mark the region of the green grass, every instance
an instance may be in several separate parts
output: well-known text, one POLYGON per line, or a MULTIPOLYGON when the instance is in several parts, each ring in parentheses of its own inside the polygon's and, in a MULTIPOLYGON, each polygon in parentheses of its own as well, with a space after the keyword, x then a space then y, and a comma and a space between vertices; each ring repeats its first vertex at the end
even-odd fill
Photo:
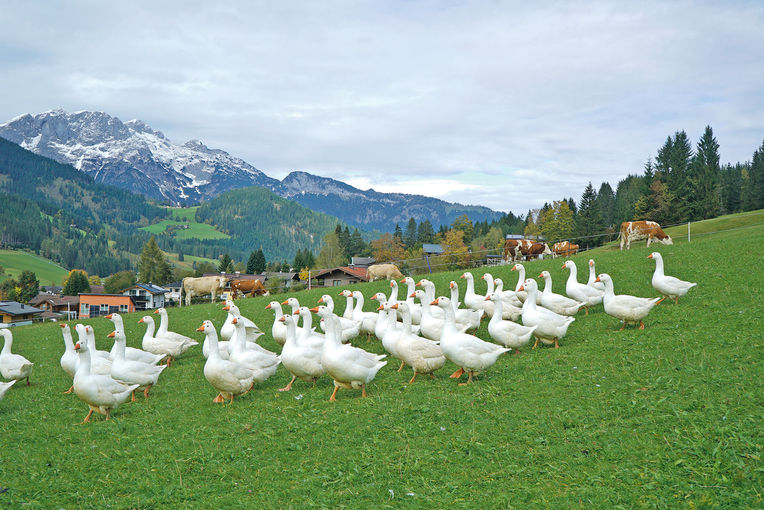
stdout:
MULTIPOLYGON (((57 363, 63 348, 59 327, 53 323, 16 329, 14 349, 36 363, 31 388, 19 383, 0 402, 0 471, 0 504, 11 507, 149 507, 414 508, 631 508, 635 507, 762 508, 762 341, 764 272, 760 271, 764 224, 746 229, 699 237, 691 242, 655 248, 663 253, 667 273, 700 283, 676 305, 664 301, 646 318, 646 329, 618 331, 620 324, 597 307, 589 316, 580 315, 557 350, 548 348, 503 357, 470 386, 460 387, 448 375, 456 368, 448 362, 433 381, 423 377, 409 386, 410 370, 398 374, 392 360, 370 385, 367 400, 356 391, 340 390, 337 403, 329 403, 332 383, 324 377, 315 388, 299 381, 289 394, 276 391, 290 379, 284 368, 229 407, 211 403, 216 393, 203 377, 203 358, 197 346, 163 374, 150 399, 122 406, 108 423, 99 415, 92 424, 78 426, 88 409, 76 396, 61 394, 71 383, 57 363)), ((654 264, 643 245, 627 251, 603 251, 596 256, 598 270, 613 275, 617 292, 654 297, 650 282, 654 264)), ((219 326, 226 315, 219 306, 202 305, 170 310, 171 328, 202 340, 195 328, 208 317, 219 326)), ((272 316, 264 308, 270 297, 240 300, 241 311, 269 332, 272 316)), ((567 273, 559 259, 527 263, 529 277, 548 268, 560 293, 567 273)), ((104 319, 92 320, 100 347, 109 349, 111 324, 104 319)), ((142 330, 136 314, 125 317, 129 345, 138 345, 142 330)), ((456 272, 432 275, 441 294, 451 278, 463 284, 456 272)), ((366 295, 390 289, 386 281, 354 286, 366 295)), ((517 277, 507 266, 492 268, 492 274, 514 285, 517 277)), ((313 305, 324 289, 297 293, 302 303, 313 305)), ((358 339, 354 343, 381 353, 380 342, 358 339)), ((583 270, 591 252, 573 258, 583 270)), ((261 342, 266 348, 277 349, 269 334, 261 342)), ((337 300, 337 312, 344 310, 344 300, 337 300)), ((477 335, 487 338, 484 324, 477 335)), ((478 278, 477 292, 486 289, 478 278)))
POLYGON ((0 276, 0 282, 9 277, 16 278, 25 270, 30 270, 35 273, 41 285, 61 285, 62 279, 69 273, 66 269, 49 260, 31 253, 17 250, 0 250, 0 263, 5 269, 5 273, 0 276))
POLYGON ((183 226, 187 225, 189 229, 178 229, 173 236, 179 239, 227 239, 231 237, 224 233, 218 231, 211 225, 204 223, 199 223, 195 221, 195 214, 197 207, 191 207, 187 208, 169 208, 172 212, 172 220, 163 220, 157 223, 141 228, 153 234, 159 234, 164 232, 169 226, 183 226))

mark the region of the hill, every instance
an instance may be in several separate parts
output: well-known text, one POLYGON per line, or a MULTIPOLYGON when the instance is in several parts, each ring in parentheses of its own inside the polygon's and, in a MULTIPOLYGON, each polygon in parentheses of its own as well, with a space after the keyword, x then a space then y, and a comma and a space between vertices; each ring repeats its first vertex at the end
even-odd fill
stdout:
MULTIPOLYGON (((667 273, 700 283, 677 305, 665 301, 648 316, 646 329, 618 331, 619 323, 596 307, 589 316, 579 315, 558 350, 546 348, 503 357, 470 386, 460 387, 448 376, 455 368, 450 362, 431 380, 422 377, 409 386, 410 372, 398 373, 393 359, 369 386, 369 399, 361 399, 357 391, 341 390, 336 404, 328 402, 333 383, 323 377, 315 387, 298 381, 290 393, 277 392, 290 378, 283 369, 228 407, 213 405, 215 392, 203 377, 204 360, 198 346, 163 373, 149 400, 126 404, 114 413, 114 419, 78 427, 88 408, 73 395, 61 395, 71 382, 57 366, 61 350, 61 330, 55 323, 15 329, 14 349, 37 363, 31 386, 14 387, 0 403, 0 433, 6 442, 23 448, 26 460, 19 464, 15 449, 0 449, 0 473, 7 491, 0 496, 8 506, 82 506, 96 500, 103 506, 272 506, 275 500, 285 507, 453 507, 503 508, 634 507, 752 508, 760 505, 762 443, 761 438, 762 308, 756 298, 764 287, 764 273, 757 271, 764 234, 763 224, 656 248, 664 254, 667 273), (724 260, 723 270, 709 268, 709 260, 724 260), (62 484, 61 470, 76 464, 62 484)), ((618 293, 653 296, 650 279, 654 266, 643 245, 627 251, 607 250, 596 254, 597 268, 613 276, 618 293)), ((220 326, 226 315, 217 304, 170 310, 171 329, 201 339, 195 328, 206 318, 220 326)), ((277 296, 238 301, 243 312, 268 332, 273 319, 265 305, 277 296)), ((527 263, 529 276, 549 269, 560 292, 566 275, 558 259, 527 263)), ((138 346, 143 332, 136 313, 125 317, 129 345, 138 346)), ((109 348, 110 321, 91 319, 101 348, 109 348)), ((390 291, 386 281, 352 286, 367 295, 390 291)), ((460 272, 432 274, 440 294, 460 272)), ((313 305, 326 288, 296 293, 303 304, 313 305)), ((507 266, 492 268, 494 275, 514 285, 517 276, 507 266)), ((356 338, 353 343, 380 353, 380 342, 356 338)), ((277 348, 267 332, 260 343, 272 350, 277 348)), ((572 257, 582 268, 592 252, 572 257)), ((344 311, 344 301, 337 301, 337 313, 344 311)), ((477 334, 487 339, 485 323, 477 334)))
POLYGON ((29 270, 35 273, 41 285, 61 285, 62 279, 68 275, 68 271, 62 267, 49 260, 27 252, 14 250, 0 250, 0 264, 4 269, 4 274, 0 274, 0 282, 9 277, 16 278, 25 270, 29 270))

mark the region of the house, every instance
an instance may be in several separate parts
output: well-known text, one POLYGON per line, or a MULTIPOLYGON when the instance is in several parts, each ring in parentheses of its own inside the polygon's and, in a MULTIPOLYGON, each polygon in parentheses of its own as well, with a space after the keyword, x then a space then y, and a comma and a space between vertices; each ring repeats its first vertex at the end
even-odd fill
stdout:
POLYGON ((43 311, 30 305, 26 305, 13 301, 0 301, 0 327, 6 328, 16 326, 33 324, 31 323, 43 311))
POLYGON ((40 293, 31 300, 29 304, 42 310, 44 312, 39 316, 43 320, 56 320, 60 319, 71 320, 77 319, 79 307, 79 296, 62 296, 45 293, 40 293))
POLYGON ((56 295, 61 295, 63 290, 63 287, 59 286, 54 286, 50 285, 52 286, 41 286, 40 289, 42 293, 56 295))
POLYGON ((165 302, 169 303, 169 302, 173 301, 177 303, 180 301, 181 297, 182 281, 176 281, 164 285, 165 291, 165 302))
POLYGON ((372 257, 351 257, 351 261, 350 266, 352 268, 367 268, 371 265, 375 264, 376 259, 372 257))
POLYGON ((125 313, 130 313, 136 311, 135 304, 130 296, 122 294, 104 294, 82 293, 78 295, 80 300, 79 318, 84 319, 107 315, 114 312, 125 313))
POLYGON ((138 283, 122 291, 122 294, 130 296, 135 304, 135 310, 147 310, 159 308, 165 306, 165 294, 168 290, 150 283, 146 284, 138 283))
POLYGON ((440 244, 423 244, 422 248, 424 256, 433 255, 442 255, 444 251, 440 244))
POLYGON ((318 286, 328 287, 331 286, 341 286, 368 281, 367 268, 355 268, 344 266, 335 268, 322 270, 311 277, 318 282, 318 286))
MULTIPOLYGON (((264 282, 271 280, 278 279, 281 283, 281 287, 288 289, 294 284, 300 282, 299 272, 266 272, 259 276, 264 276, 264 282)), ((269 286, 268 288, 273 288, 269 286)))

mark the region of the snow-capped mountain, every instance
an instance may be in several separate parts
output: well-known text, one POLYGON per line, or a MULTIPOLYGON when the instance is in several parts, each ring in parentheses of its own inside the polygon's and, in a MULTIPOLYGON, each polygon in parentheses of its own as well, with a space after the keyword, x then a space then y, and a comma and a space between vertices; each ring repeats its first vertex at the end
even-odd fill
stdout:
POLYGON ((71 113, 59 109, 35 115, 26 114, 0 125, 0 136, 9 140, 35 153, 69 164, 91 176, 97 181, 136 191, 161 201, 190 204, 214 197, 228 190, 255 185, 274 189, 279 183, 248 163, 221 150, 210 149, 198 140, 191 140, 182 145, 174 144, 159 131, 155 131, 140 120, 122 121, 105 113, 84 111, 71 113))
POLYGON ((180 145, 173 143, 161 132, 153 129, 140 120, 122 121, 105 113, 86 111, 71 113, 58 109, 34 115, 25 114, 0 125, 0 136, 34 153, 68 164, 89 175, 97 182, 108 184, 134 191, 163 202, 188 205, 210 200, 224 192, 250 186, 260 186, 311 209, 335 216, 350 225, 365 229, 392 231, 397 222, 403 228, 412 216, 418 222, 428 219, 436 229, 442 224, 450 224, 458 215, 467 214, 472 221, 494 220, 502 214, 485 207, 454 204, 426 196, 376 192, 372 189, 364 191, 339 181, 302 172, 293 172, 281 181, 270 177, 248 163, 221 150, 209 148, 196 139, 180 145))

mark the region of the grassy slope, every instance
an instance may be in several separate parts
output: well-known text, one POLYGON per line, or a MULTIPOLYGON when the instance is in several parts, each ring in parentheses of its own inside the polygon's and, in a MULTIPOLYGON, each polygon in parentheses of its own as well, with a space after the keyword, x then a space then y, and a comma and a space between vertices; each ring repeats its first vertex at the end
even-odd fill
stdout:
POLYGON ((49 260, 27 252, 15 250, 0 250, 0 263, 5 269, 5 274, 0 275, 0 282, 9 277, 17 278, 23 270, 31 270, 36 274, 41 285, 60 285, 64 277, 68 274, 67 270, 49 260))
POLYGON ((158 234, 164 232, 169 225, 188 225, 189 229, 182 229, 177 231, 174 236, 180 239, 227 239, 231 237, 224 233, 218 231, 211 225, 204 223, 197 223, 194 218, 195 212, 198 207, 191 207, 187 208, 170 208, 172 211, 173 219, 169 220, 163 220, 159 222, 143 228, 142 229, 154 234, 158 234))
MULTIPOLYGON (((52 324, 17 329, 13 349, 36 362, 33 386, 13 388, 0 403, 0 437, 15 448, 0 448, 0 481, 9 490, 0 495, 0 503, 16 506, 23 502, 38 506, 205 506, 362 507, 552 507, 757 507, 761 505, 762 339, 764 273, 749 269, 759 266, 764 224, 749 229, 699 237, 696 241, 658 248, 664 255, 668 273, 701 283, 676 305, 665 301, 649 315, 646 330, 618 331, 619 323, 599 309, 577 319, 559 350, 547 348, 503 358, 471 386, 459 387, 448 376, 455 367, 449 362, 433 381, 424 377, 409 386, 410 370, 396 374, 393 360, 370 386, 368 400, 343 389, 336 404, 328 403, 332 383, 324 377, 315 388, 299 381, 290 394, 276 391, 289 380, 284 369, 231 406, 221 407, 210 402, 216 393, 202 376, 203 360, 198 346, 164 373, 150 400, 120 407, 111 423, 100 418, 88 425, 78 426, 88 409, 76 396, 61 394, 71 383, 57 364, 62 348, 59 328, 52 324)), ((613 275, 617 292, 653 296, 650 279, 654 265, 643 245, 627 252, 605 251, 596 256, 599 270, 613 275)), ((207 317, 220 325, 226 314, 213 305, 171 310, 171 328, 202 340, 194 329, 207 317)), ((264 308, 268 297, 240 301, 243 312, 267 330, 273 320, 264 308)), ((549 268, 560 292, 566 274, 559 259, 527 263, 529 277, 549 268)), ((142 331, 134 314, 126 318, 129 344, 137 345, 142 331)), ((92 320, 101 348, 108 348, 109 321, 92 320)), ((440 293, 458 273, 444 273, 433 277, 440 293)), ((367 294, 388 288, 384 281, 355 287, 367 294)), ((514 285, 517 275, 500 266, 493 273, 514 285)), ((316 303, 320 289, 298 294, 303 303, 316 303)), ((380 352, 380 343, 357 340, 364 347, 380 352)), ((589 254, 573 258, 584 268, 589 254)), ((261 343, 274 350, 275 345, 268 335, 261 343)))

